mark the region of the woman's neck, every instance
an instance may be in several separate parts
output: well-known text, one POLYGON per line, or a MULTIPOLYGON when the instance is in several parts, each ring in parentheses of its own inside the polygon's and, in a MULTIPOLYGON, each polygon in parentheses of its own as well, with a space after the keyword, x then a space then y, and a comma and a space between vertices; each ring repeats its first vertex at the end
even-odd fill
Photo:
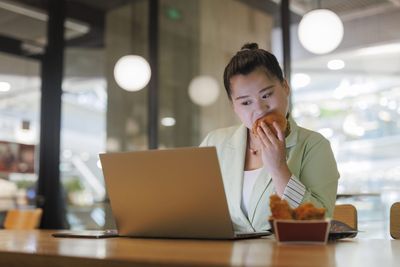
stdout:
POLYGON ((253 154, 255 155, 260 153, 261 148, 260 144, 260 140, 249 130, 248 129, 247 142, 247 150, 248 150, 253 154))
POLYGON ((245 171, 257 169, 262 167, 263 165, 261 155, 261 145, 260 147, 258 138, 251 134, 249 130, 248 134, 246 146, 245 163, 244 169, 245 171))

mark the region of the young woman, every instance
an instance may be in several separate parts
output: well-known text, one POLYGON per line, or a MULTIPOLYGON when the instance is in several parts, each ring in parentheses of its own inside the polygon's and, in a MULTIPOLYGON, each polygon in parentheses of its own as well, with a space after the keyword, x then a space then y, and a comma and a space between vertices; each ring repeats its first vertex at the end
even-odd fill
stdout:
POLYGON ((232 221, 236 231, 261 231, 269 229, 268 217, 270 216, 269 201, 269 195, 276 194, 288 201, 291 206, 296 207, 303 202, 311 202, 318 207, 326 208, 328 217, 332 216, 335 203, 339 176, 336 163, 329 142, 320 134, 298 126, 289 113, 289 102, 290 88, 274 55, 260 48, 256 43, 244 45, 229 62, 224 71, 224 85, 234 111, 242 123, 238 126, 215 130, 207 135, 201 146, 216 146, 232 221), (262 122, 255 132, 251 130, 256 120, 271 113, 279 114, 287 118, 287 128, 283 131, 275 121, 271 127, 262 122))

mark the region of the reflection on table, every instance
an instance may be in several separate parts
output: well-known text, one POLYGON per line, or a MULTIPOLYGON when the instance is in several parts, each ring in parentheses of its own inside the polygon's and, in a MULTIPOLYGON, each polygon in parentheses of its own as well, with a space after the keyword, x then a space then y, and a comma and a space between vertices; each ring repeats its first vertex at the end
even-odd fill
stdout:
POLYGON ((194 266, 333 266, 392 266, 400 261, 400 241, 384 239, 348 239, 323 245, 297 244, 278 244, 273 236, 265 238, 234 241, 157 239, 122 238, 96 239, 56 238, 51 236, 52 231, 22 231, 0 230, 0 266, 62 266, 194 266))

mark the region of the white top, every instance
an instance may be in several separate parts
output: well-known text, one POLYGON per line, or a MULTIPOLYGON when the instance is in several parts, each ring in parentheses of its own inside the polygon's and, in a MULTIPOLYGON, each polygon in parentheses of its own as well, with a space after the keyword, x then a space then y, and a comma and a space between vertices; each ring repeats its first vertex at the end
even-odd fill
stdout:
POLYGON ((262 169, 263 168, 261 168, 249 171, 244 171, 243 185, 241 205, 241 209, 248 218, 248 212, 249 204, 254 185, 258 176, 262 169))

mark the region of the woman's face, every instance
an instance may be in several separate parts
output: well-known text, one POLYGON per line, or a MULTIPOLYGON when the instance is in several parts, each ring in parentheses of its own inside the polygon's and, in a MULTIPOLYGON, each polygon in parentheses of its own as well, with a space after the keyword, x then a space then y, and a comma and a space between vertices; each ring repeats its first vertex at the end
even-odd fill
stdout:
POLYGON ((275 112, 285 116, 288 109, 288 98, 290 91, 286 81, 281 82, 277 79, 272 79, 267 76, 264 70, 259 68, 246 75, 235 75, 230 79, 232 104, 235 112, 241 121, 247 128, 251 129, 255 121, 259 118, 271 112, 275 112))

